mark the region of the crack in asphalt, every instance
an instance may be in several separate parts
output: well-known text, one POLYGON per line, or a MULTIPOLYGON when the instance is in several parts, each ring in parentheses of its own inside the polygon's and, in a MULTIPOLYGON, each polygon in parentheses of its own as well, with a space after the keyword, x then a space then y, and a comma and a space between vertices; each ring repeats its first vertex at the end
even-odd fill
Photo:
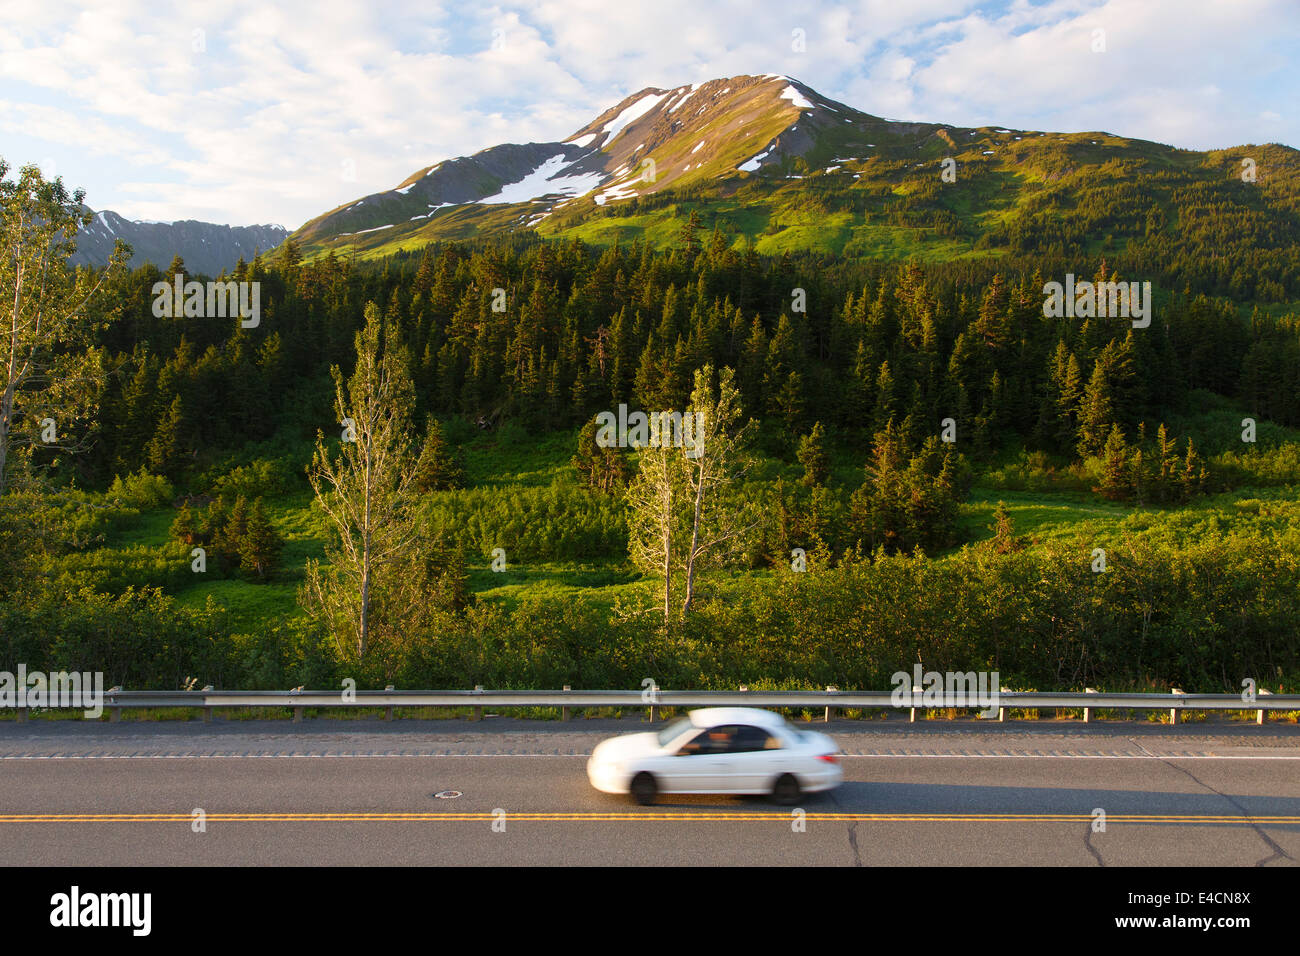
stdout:
POLYGON ((1099 852, 1093 845, 1091 841, 1091 835, 1093 831, 1093 822, 1089 821, 1086 825, 1084 839, 1084 845, 1087 850, 1096 860, 1099 867, 1104 867, 1106 866, 1099 852))
MULTIPOLYGON (((848 824, 847 830, 848 834, 849 844, 853 857, 853 866, 862 868, 863 864, 859 846, 858 846, 856 830, 860 821, 855 821, 848 824)), ((838 809, 845 810, 833 790, 830 794, 831 799, 838 809)))
MULTIPOLYGON (((1262 867, 1278 859, 1283 859, 1293 862, 1297 862, 1258 825, 1251 819, 1249 811, 1233 797, 1201 781, 1196 775, 1161 756, 1161 762, 1178 771, 1206 790, 1223 798, 1237 810, 1252 829, 1272 852, 1269 856, 1256 862, 1255 866, 1262 867)), ((1145 747, 1135 741, 1134 742, 1145 751, 1145 747)))

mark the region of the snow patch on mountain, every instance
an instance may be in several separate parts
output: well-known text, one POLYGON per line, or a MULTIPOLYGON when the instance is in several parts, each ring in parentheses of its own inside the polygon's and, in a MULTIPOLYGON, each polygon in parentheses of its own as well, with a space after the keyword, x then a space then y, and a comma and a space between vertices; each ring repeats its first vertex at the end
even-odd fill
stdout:
POLYGON ((768 149, 742 164, 738 168, 743 171, 750 172, 756 172, 759 168, 762 160, 771 153, 771 149, 768 149))
POLYGON ((619 113, 603 130, 607 135, 602 145, 608 146, 626 126, 650 111, 670 94, 648 94, 619 113))
POLYGON ((380 226, 354 232, 343 232, 337 234, 340 236, 361 235, 379 231, 385 229, 392 228, 393 224, 386 224, 380 226))
POLYGON ((699 88, 699 84, 693 84, 683 98, 681 99, 668 109, 669 113, 675 112, 679 108, 684 105, 686 101, 690 99, 699 88))
POLYGON ((553 194, 572 196, 584 194, 599 186, 604 178, 600 172, 594 172, 564 176, 558 176, 569 164, 563 152, 548 159, 532 172, 517 182, 505 185, 494 195, 478 200, 482 204, 505 204, 526 202, 553 194))

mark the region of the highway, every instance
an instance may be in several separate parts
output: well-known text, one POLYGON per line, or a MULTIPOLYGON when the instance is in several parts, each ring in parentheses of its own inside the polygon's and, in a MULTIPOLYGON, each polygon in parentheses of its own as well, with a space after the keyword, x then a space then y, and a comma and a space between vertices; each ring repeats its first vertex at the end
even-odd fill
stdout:
POLYGON ((1022 722, 846 721, 809 725, 832 734, 844 748, 845 784, 832 794, 807 797, 795 811, 756 798, 666 797, 649 809, 591 790, 585 776, 585 757, 603 737, 646 729, 644 720, 524 721, 497 717, 477 723, 454 720, 356 720, 85 723, 36 719, 0 723, 0 858, 4 865, 532 865, 832 865, 1295 866, 1300 859, 1300 727, 1293 725, 1022 722))

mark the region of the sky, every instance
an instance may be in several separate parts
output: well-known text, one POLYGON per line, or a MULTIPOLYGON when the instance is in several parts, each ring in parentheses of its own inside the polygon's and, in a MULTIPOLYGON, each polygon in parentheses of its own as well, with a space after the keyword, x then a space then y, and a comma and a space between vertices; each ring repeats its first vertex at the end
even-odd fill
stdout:
POLYGON ((897 119, 1071 132, 1100 130, 1199 150, 1275 141, 1300 148, 1300 0, 859 0, 853 3, 756 0, 539 0, 531 3, 331 2, 277 3, 266 0, 74 3, 57 0, 0 0, 0 155, 13 169, 30 162, 86 191, 86 204, 137 219, 296 226, 346 201, 395 186, 419 168, 505 142, 561 141, 622 98, 645 87, 668 88, 724 76, 781 72, 864 112, 897 119))

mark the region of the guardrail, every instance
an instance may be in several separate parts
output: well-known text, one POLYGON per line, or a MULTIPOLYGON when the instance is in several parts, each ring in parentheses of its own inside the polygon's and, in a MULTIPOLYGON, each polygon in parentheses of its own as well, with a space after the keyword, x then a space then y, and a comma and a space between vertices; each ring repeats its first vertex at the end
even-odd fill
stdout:
MULTIPOLYGON (((561 719, 568 719, 572 709, 648 707, 651 722, 661 707, 745 706, 775 708, 823 708, 826 722, 839 709, 907 710, 913 722, 918 710, 953 709, 950 699, 927 702, 919 686, 900 705, 895 692, 828 690, 824 691, 672 691, 650 686, 644 690, 576 691, 451 690, 447 691, 394 690, 372 691, 220 691, 209 688, 189 691, 128 691, 116 687, 104 693, 104 708, 113 722, 119 720, 123 709, 202 708, 204 720, 210 720, 217 708, 292 708, 295 722, 302 720, 306 708, 384 708, 390 720, 396 707, 430 707, 471 708, 472 719, 481 719, 484 708, 559 707, 561 719)), ((1081 693, 999 692, 986 709, 972 700, 956 709, 997 711, 996 720, 1005 721, 1009 710, 1082 709, 1084 723, 1098 710, 1169 711, 1171 723, 1177 724, 1182 713, 1190 711, 1256 711, 1256 723, 1264 724, 1266 711, 1300 710, 1300 694, 1274 694, 1262 689, 1252 699, 1232 694, 1081 693)), ((19 709, 18 720, 26 720, 26 710, 19 709)))

